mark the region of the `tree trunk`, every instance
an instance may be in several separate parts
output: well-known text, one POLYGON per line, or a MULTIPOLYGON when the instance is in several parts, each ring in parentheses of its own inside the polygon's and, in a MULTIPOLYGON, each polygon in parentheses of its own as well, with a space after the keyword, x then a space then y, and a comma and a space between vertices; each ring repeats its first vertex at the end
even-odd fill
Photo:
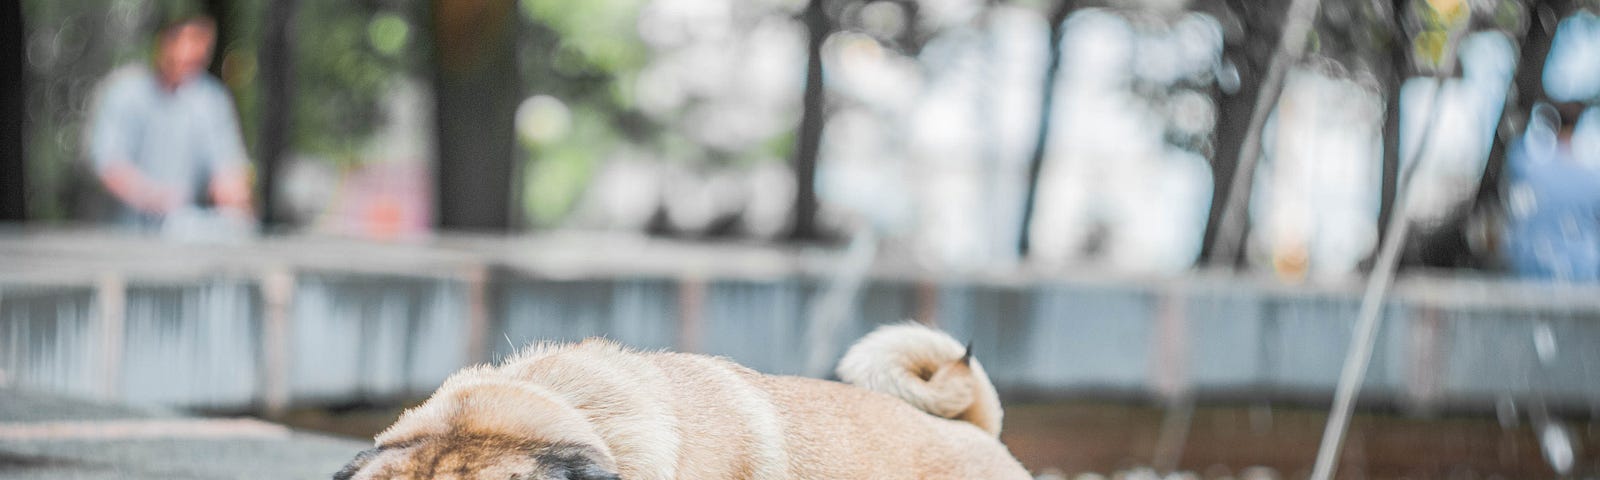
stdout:
POLYGON ((266 4, 265 24, 260 57, 262 88, 262 116, 259 140, 259 164, 258 173, 262 224, 269 228, 281 225, 284 219, 276 204, 277 178, 284 158, 289 150, 295 73, 293 24, 299 0, 275 0, 266 4))
POLYGON ((1225 56, 1235 65, 1239 72, 1239 87, 1235 93, 1217 92, 1217 118, 1213 133, 1215 140, 1213 154, 1210 159, 1213 188, 1212 199, 1203 235, 1200 253, 1200 264, 1235 266, 1240 259, 1222 259, 1212 258, 1227 199, 1231 192, 1231 186, 1256 96, 1259 92, 1259 77, 1265 73, 1265 63, 1250 63, 1241 52, 1225 52, 1225 56))
POLYGON ((806 80, 803 96, 803 110, 796 141, 795 155, 793 162, 796 184, 796 196, 793 208, 794 216, 790 239, 796 241, 806 241, 818 239, 820 235, 817 224, 818 203, 815 187, 815 176, 826 111, 825 87, 823 83, 822 49, 824 41, 831 32, 831 26, 824 8, 825 0, 810 0, 802 15, 802 20, 808 30, 808 54, 806 80))
POLYGON ((517 151, 513 119, 520 99, 520 77, 516 63, 517 8, 514 0, 432 0, 432 58, 438 154, 435 180, 436 224, 442 229, 509 232, 517 222, 521 207, 513 204, 513 188, 522 182, 516 175, 517 151))
POLYGON ((219 78, 223 78, 222 66, 227 48, 233 41, 231 23, 234 6, 236 2, 232 0, 203 0, 203 10, 215 20, 216 45, 208 69, 211 74, 219 78))
POLYGON ((1057 80, 1063 54, 1061 44, 1064 33, 1064 22, 1076 6, 1076 0, 1059 0, 1047 18, 1049 22, 1049 58, 1044 75, 1035 144, 1030 158, 1025 196, 1020 219, 1021 223, 1017 246, 1019 257, 1027 257, 1031 249, 1031 229, 1043 160, 1047 152, 1049 137, 1052 131, 1053 113, 1055 109, 1055 96, 1057 80))
POLYGON ((1400 92, 1406 77, 1395 64, 1388 78, 1384 80, 1384 95, 1385 107, 1382 136, 1383 146, 1383 156, 1381 160, 1380 199, 1379 211, 1376 227, 1378 238, 1377 245, 1381 245, 1386 238, 1391 217, 1394 213, 1401 159, 1400 122, 1400 107, 1401 97, 1400 92))
MULTIPOLYGON (((1242 28, 1237 38, 1226 38, 1223 56, 1237 71, 1238 89, 1232 93, 1216 88, 1216 120, 1214 130, 1214 147, 1211 157, 1213 194, 1203 235, 1198 264, 1237 266, 1242 263, 1246 249, 1239 248, 1234 258, 1226 259, 1213 258, 1218 235, 1233 180, 1262 82, 1266 77, 1287 10, 1286 2, 1267 2, 1257 3, 1247 0, 1229 0, 1209 5, 1220 15, 1234 15, 1242 28)), ((1249 223, 1246 219, 1240 241, 1248 238, 1249 223)))
POLYGON ((12 0, 0 7, 0 221, 23 221, 27 218, 26 185, 27 174, 24 147, 23 122, 25 111, 24 27, 20 0, 12 0))

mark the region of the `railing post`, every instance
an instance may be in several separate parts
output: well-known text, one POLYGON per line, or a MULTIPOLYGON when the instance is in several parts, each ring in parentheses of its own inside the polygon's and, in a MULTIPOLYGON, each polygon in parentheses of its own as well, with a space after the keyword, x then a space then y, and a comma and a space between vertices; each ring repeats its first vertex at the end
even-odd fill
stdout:
POLYGON ((1188 320, 1184 306, 1188 297, 1186 289, 1182 284, 1174 284, 1156 292, 1155 328, 1151 348, 1151 387, 1165 402, 1165 411, 1151 463, 1159 472, 1171 472, 1176 470, 1181 460, 1193 419, 1194 403, 1191 393, 1188 365, 1190 340, 1187 328, 1188 320))
POLYGON ((704 278, 694 275, 687 275, 679 278, 678 283, 678 327, 677 349, 683 352, 702 352, 702 329, 707 291, 707 282, 704 278))
POLYGON ((269 417, 281 417, 287 410, 290 399, 291 341, 293 297, 296 281, 294 274, 286 268, 274 267, 263 272, 260 281, 264 317, 262 337, 263 367, 263 382, 262 395, 265 414, 269 417))
POLYGON ((1448 358, 1442 348, 1448 343, 1441 337, 1447 333, 1438 308, 1431 305, 1417 305, 1410 321, 1410 342, 1408 356, 1409 377, 1404 392, 1407 407, 1420 415, 1431 413, 1443 390, 1443 367, 1448 358))
POLYGON ((96 285, 96 295, 99 309, 100 351, 100 396, 104 401, 116 400, 121 392, 126 320, 126 281, 119 273, 106 273, 99 278, 96 285))
POLYGON ((489 339, 491 298, 489 293, 491 277, 489 268, 483 265, 472 265, 461 274, 466 288, 466 325, 467 335, 465 349, 465 364, 472 364, 490 361, 489 339))
POLYGON ((914 320, 930 326, 939 326, 939 315, 940 291, 939 286, 935 280, 924 277, 917 280, 914 287, 914 320))

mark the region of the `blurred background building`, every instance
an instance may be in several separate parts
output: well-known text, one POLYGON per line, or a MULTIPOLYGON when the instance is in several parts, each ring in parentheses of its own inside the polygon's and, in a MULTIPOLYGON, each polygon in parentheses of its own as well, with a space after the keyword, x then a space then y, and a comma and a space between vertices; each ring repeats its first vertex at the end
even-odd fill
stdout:
MULTIPOLYGON (((93 221, 105 199, 87 169, 83 126, 100 80, 117 65, 148 58, 151 31, 172 11, 203 12, 219 19, 218 46, 210 70, 233 92, 253 165, 261 217, 268 232, 313 231, 376 238, 417 238, 442 227, 505 232, 575 229, 734 239, 839 238, 869 228, 932 264, 960 268, 1014 264, 1024 242, 1032 259, 1050 265, 1093 265, 1123 271, 1178 273, 1201 261, 1219 212, 1212 194, 1225 189, 1287 5, 1204 1, 837 1, 763 0, 759 2, 650 0, 481 2, 423 1, 306 2, 118 0, 22 2, 22 23, 7 26, 24 39, 7 54, 24 60, 21 159, 7 163, 9 206, 35 224, 93 221)), ((1428 226, 1408 263, 1493 269, 1503 264, 1504 157, 1527 123, 1535 102, 1591 102, 1599 89, 1596 20, 1582 2, 1442 1, 1324 2, 1306 58, 1294 66, 1263 136, 1264 163, 1252 189, 1246 262, 1294 278, 1342 278, 1356 272, 1373 250, 1400 159, 1422 148, 1416 219, 1428 226), (1438 108, 1428 104, 1450 24, 1471 23, 1458 49, 1461 69, 1443 82, 1438 108), (1417 145, 1421 124, 1438 123, 1427 145, 1417 145)), ((1578 127, 1576 158, 1592 163, 1595 126, 1578 127)))

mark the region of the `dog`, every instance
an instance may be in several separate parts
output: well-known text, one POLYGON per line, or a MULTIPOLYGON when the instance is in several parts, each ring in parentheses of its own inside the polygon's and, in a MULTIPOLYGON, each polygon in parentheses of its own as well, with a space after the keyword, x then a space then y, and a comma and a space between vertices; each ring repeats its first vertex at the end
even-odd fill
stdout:
POLYGON ((426 402, 403 413, 393 425, 375 437, 376 447, 361 453, 333 478, 337 480, 410 479, 627 480, 1016 479, 1032 478, 998 439, 1003 415, 995 389, 972 352, 941 331, 909 322, 879 327, 850 347, 835 370, 844 383, 798 377, 765 375, 720 358, 686 353, 634 351, 605 339, 588 339, 576 344, 541 344, 527 349, 496 366, 473 366, 451 376, 426 402))

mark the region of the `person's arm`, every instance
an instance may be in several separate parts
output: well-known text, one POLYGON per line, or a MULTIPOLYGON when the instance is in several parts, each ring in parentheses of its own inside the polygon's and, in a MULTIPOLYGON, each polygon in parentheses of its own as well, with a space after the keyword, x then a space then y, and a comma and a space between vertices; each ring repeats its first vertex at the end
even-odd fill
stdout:
POLYGON ((151 181, 130 162, 122 159, 105 160, 103 166, 97 168, 97 175, 102 183, 113 196, 123 203, 134 209, 148 214, 161 215, 169 213, 181 204, 182 200, 178 194, 170 189, 151 181))
POLYGON ((209 113, 213 118, 209 141, 211 178, 209 184, 209 192, 215 205, 220 209, 231 213, 250 214, 254 211, 251 196, 250 168, 238 125, 237 116, 226 90, 219 87, 209 113))
POLYGON ((217 171, 212 174, 210 184, 210 193, 216 206, 222 209, 242 213, 250 213, 253 209, 252 204, 248 169, 241 165, 217 171))
POLYGON ((131 160, 131 139, 138 126, 132 112, 130 94, 126 82, 119 82, 116 76, 107 81, 94 108, 89 128, 88 151, 97 177, 107 190, 120 202, 137 211, 159 215, 168 213, 183 202, 176 191, 148 179, 131 160))

